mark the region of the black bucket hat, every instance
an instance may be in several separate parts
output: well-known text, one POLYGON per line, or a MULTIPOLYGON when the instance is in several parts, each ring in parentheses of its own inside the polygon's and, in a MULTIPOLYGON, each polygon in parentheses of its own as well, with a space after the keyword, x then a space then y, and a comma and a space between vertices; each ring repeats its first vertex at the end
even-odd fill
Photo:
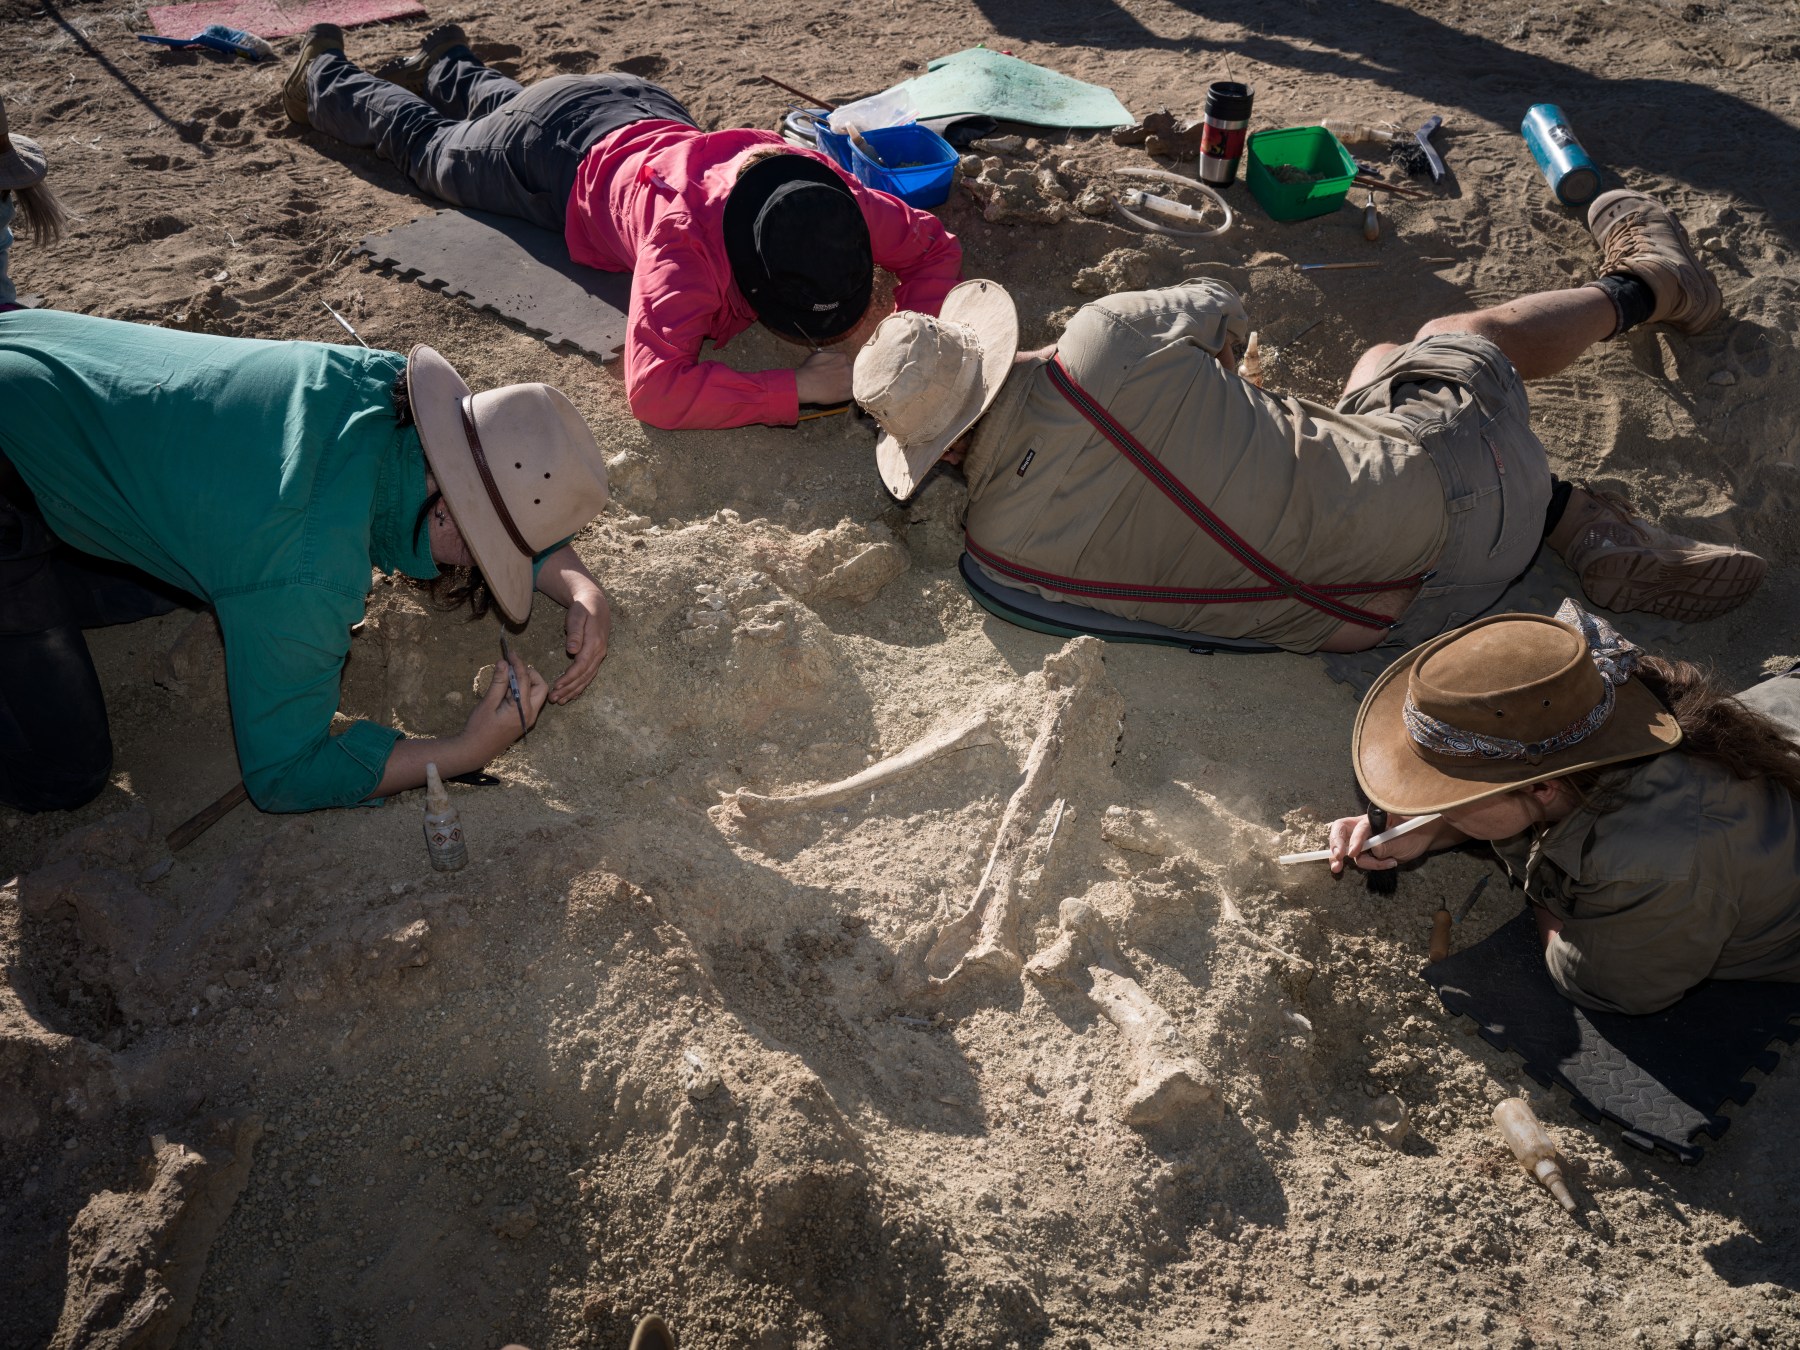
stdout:
POLYGON ((819 344, 842 336, 862 319, 872 296, 873 264, 868 228, 856 199, 834 169, 807 154, 781 153, 756 162, 738 179, 727 198, 723 221, 724 241, 734 280, 762 323, 786 336, 819 344))

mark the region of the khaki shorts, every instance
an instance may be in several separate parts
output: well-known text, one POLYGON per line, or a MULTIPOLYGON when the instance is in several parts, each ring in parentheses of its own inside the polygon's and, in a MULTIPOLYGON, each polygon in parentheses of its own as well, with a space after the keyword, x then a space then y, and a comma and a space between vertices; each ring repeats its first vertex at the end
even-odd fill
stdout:
POLYGON ((1529 567, 1541 541, 1553 482, 1545 450, 1529 426, 1529 401, 1516 371, 1497 346, 1479 335, 1451 334, 1420 339, 1395 351, 1368 382, 1347 393, 1338 405, 1339 411, 1375 418, 1428 452, 1443 482, 1448 524, 1445 546, 1424 585, 1382 645, 1409 648, 1479 617, 1529 567))

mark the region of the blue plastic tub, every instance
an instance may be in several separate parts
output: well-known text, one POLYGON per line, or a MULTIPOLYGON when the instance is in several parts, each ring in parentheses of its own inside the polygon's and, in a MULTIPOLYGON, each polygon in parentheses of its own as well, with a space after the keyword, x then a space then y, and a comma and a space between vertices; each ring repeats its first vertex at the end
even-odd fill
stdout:
POLYGON ((939 134, 914 124, 872 130, 863 135, 886 162, 907 164, 905 168, 889 169, 870 161, 853 143, 849 136, 833 133, 822 118, 812 124, 819 149, 866 186, 895 196, 915 208, 930 209, 947 201, 960 156, 939 134))
POLYGON ((907 167, 885 168, 869 160, 855 144, 850 144, 850 172, 870 188, 890 194, 918 209, 931 209, 944 203, 950 194, 959 158, 953 147, 940 135, 914 123, 900 126, 877 129, 864 133, 865 138, 887 164, 903 164, 907 167))

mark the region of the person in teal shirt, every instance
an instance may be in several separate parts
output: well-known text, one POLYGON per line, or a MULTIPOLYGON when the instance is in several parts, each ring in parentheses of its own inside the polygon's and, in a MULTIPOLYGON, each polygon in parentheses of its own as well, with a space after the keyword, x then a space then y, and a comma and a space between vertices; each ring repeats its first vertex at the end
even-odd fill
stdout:
POLYGON ((605 463, 586 423, 557 389, 525 384, 474 394, 435 350, 418 346, 410 356, 347 346, 216 337, 52 311, 0 313, 0 800, 25 810, 69 809, 97 795, 110 774, 111 746, 98 685, 80 628, 168 609, 170 587, 214 608, 222 631, 237 752, 250 800, 270 812, 345 806, 422 784, 428 760, 447 776, 477 769, 519 737, 547 701, 566 702, 587 687, 605 654, 610 620, 605 594, 566 541, 606 505, 605 463), (519 664, 520 706, 499 677, 457 737, 415 741, 367 720, 331 734, 352 625, 361 619, 373 569, 429 581, 465 568, 463 593, 488 598, 515 624, 527 620, 534 587, 566 606, 569 666, 553 685, 519 664))

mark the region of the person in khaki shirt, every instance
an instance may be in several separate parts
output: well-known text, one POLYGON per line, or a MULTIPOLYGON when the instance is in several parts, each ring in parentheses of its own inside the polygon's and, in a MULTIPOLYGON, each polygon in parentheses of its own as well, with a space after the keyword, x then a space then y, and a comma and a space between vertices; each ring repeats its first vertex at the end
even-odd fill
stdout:
POLYGON ((1550 977, 1567 997, 1589 1007, 1632 1013, 1660 1011, 1705 978, 1800 980, 1800 667, 1734 698, 1725 697, 1696 666, 1645 655, 1604 622, 1567 601, 1557 616, 1503 615, 1469 624, 1406 655, 1381 676, 1361 706, 1351 748, 1359 783, 1391 821, 1438 812, 1437 821, 1371 850, 1367 817, 1341 818, 1331 826, 1331 866, 1378 870, 1472 840, 1487 841, 1535 908, 1550 977))
POLYGON ((1644 195, 1620 190, 1596 200, 1589 223, 1606 256, 1598 282, 1428 322, 1408 345, 1380 345, 1362 355, 1335 409, 1265 391, 1234 372, 1250 323, 1237 293, 1216 280, 1105 298, 1082 308, 1053 348, 1018 355, 1018 321, 1010 297, 993 281, 970 281, 950 293, 939 319, 905 311, 887 318, 855 360, 854 396, 883 427, 876 463, 894 496, 907 499, 939 461, 960 464, 969 487, 968 554, 994 582, 1135 620, 1217 637, 1258 639, 1300 652, 1361 650, 1385 641, 1411 645, 1483 613, 1527 566, 1545 538, 1572 565, 1593 602, 1685 619, 1709 618, 1748 597, 1767 565, 1743 549, 1694 542, 1635 519, 1621 502, 1553 479, 1520 381, 1561 371, 1593 344, 1650 320, 1697 332, 1720 313, 1720 294, 1671 214, 1644 195))

